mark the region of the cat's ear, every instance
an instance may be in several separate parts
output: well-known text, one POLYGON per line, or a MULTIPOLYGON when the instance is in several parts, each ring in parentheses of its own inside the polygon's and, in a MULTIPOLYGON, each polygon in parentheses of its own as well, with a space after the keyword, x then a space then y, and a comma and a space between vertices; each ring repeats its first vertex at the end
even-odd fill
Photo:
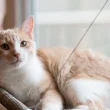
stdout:
POLYGON ((20 28, 22 31, 30 35, 33 33, 34 23, 34 18, 31 16, 27 18, 24 22, 20 28))

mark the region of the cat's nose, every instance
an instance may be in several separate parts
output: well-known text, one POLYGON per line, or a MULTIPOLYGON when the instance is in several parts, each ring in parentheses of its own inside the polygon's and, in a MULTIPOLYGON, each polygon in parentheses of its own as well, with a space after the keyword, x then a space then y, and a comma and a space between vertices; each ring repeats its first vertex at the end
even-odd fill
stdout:
POLYGON ((21 57, 20 56, 20 53, 16 53, 13 55, 17 58, 21 57))

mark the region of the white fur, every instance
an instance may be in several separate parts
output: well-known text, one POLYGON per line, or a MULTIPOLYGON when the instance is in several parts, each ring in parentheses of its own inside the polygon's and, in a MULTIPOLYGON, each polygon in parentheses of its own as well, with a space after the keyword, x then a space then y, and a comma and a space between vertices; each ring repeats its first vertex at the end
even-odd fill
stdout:
POLYGON ((19 42, 17 38, 16 37, 15 46, 15 50, 18 52, 20 52, 20 40, 19 42))
POLYGON ((98 100, 99 97, 102 96, 100 97, 105 96, 107 96, 107 93, 109 88, 109 84, 107 82, 93 79, 94 80, 90 79, 92 80, 88 79, 73 79, 71 80, 67 83, 66 88, 68 95, 72 101, 73 96, 76 100, 86 103, 85 102, 88 100, 92 100, 90 101, 94 100, 98 100))
POLYGON ((21 68, 17 70, 17 69, 12 71, 4 72, 2 73, 4 74, 1 80, 1 81, 3 85, 1 86, 5 85, 6 89, 8 89, 8 91, 9 91, 16 97, 23 102, 29 100, 29 99, 33 99, 38 100, 39 96, 39 92, 37 92, 39 83, 45 78, 45 73, 44 75, 43 69, 41 65, 42 65, 40 61, 36 56, 34 57, 35 56, 30 56, 28 59, 27 63, 22 67, 24 68, 21 68))

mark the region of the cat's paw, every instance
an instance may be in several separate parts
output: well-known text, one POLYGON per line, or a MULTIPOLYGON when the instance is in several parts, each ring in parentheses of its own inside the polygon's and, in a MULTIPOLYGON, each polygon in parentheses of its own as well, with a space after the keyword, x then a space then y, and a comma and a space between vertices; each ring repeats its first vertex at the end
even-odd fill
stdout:
POLYGON ((76 109, 81 110, 89 110, 88 107, 89 106, 83 105, 79 105, 81 106, 77 106, 76 109))
POLYGON ((53 110, 50 108, 44 108, 46 109, 41 109, 44 110, 53 110))
POLYGON ((59 110, 61 109, 49 108, 45 108, 43 109, 41 110, 59 110))
POLYGON ((57 106, 49 106, 45 108, 42 108, 42 110, 62 110, 62 108, 57 106))
POLYGON ((47 103, 43 105, 42 106, 41 110, 63 110, 63 105, 58 103, 47 103))
POLYGON ((62 109, 50 108, 45 108, 43 109, 41 110, 62 110, 62 109))

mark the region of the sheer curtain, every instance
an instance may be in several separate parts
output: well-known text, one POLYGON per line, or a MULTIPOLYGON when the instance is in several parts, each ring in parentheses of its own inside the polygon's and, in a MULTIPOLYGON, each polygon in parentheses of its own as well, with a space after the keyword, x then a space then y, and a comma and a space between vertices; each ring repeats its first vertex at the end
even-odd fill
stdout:
POLYGON ((0 0, 0 29, 4 28, 3 27, 3 22, 6 11, 6 1, 4 0, 0 0))
MULTIPOLYGON (((35 17, 35 38, 37 45, 37 47, 42 47, 59 46, 74 47, 78 41, 84 33, 98 12, 99 11, 106 0, 60 0, 32 0, 32 13, 35 17)), ((104 9, 98 17, 97 19, 89 31, 86 35, 79 48, 91 48, 95 50, 97 50, 104 53, 108 55, 110 55, 110 1, 108 1, 108 2, 104 9)))
POLYGON ((33 0, 15 0, 15 22, 16 20, 15 27, 16 27, 20 26, 23 22, 28 16, 32 15, 32 8, 33 10, 32 6, 33 8, 32 3, 33 0))

